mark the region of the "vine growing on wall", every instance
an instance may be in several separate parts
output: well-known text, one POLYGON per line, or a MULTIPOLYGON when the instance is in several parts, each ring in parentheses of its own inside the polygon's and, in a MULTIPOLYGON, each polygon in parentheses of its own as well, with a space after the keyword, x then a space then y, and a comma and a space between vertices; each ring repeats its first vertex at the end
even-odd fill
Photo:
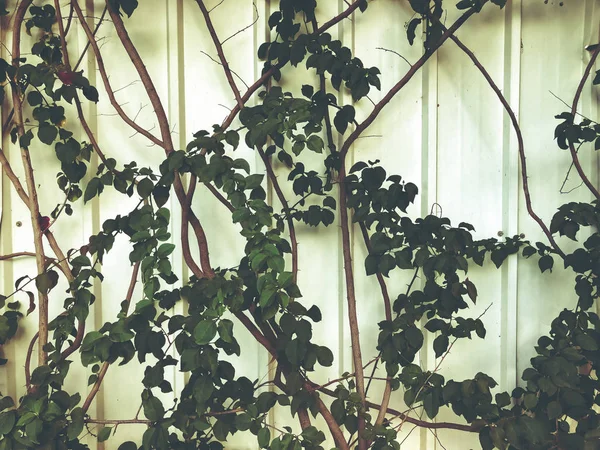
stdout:
POLYGON ((0 150, 3 173, 30 213, 35 252, 0 255, 1 261, 34 256, 38 273, 19 276, 14 291, 0 295, 0 345, 15 338, 23 314, 38 314, 38 332, 29 344, 22 380, 27 392, 20 398, 0 396, 0 449, 86 449, 83 439, 90 429, 100 442, 110 439, 116 426, 148 425, 138 440, 119 443, 119 449, 224 449, 230 436, 243 432, 255 437, 257 449, 399 449, 404 422, 431 429, 447 428, 478 434, 482 449, 584 449, 586 436, 599 428, 600 385, 595 369, 600 363, 600 317, 593 311, 600 287, 600 194, 579 163, 579 151, 588 143, 600 149, 600 124, 576 113, 586 80, 600 85, 600 71, 591 77, 600 46, 590 46, 591 56, 568 112, 561 113, 555 135, 559 147, 570 152, 573 165, 594 201, 561 205, 548 225, 536 215, 530 198, 523 138, 511 105, 472 51, 454 33, 484 8, 503 9, 507 0, 408 0, 414 14, 405 27, 410 45, 424 45, 422 55, 360 122, 353 106, 381 87, 379 68, 367 66, 328 31, 351 14, 369 14, 368 0, 348 1, 342 13, 320 24, 316 19, 317 0, 281 0, 267 21, 273 38, 259 47, 257 57, 264 61, 261 77, 243 91, 238 87, 205 1, 194 1, 201 12, 235 103, 226 119, 209 130, 197 130, 184 151, 175 147, 164 105, 128 31, 127 22, 136 20, 137 0, 107 0, 94 28, 79 2, 21 0, 17 5, 0 0, 0 12, 11 33, 10 59, 0 59, 0 98, 7 112, 3 132, 20 151, 21 161, 11 160, 0 150), (548 242, 531 243, 520 236, 475 240, 472 225, 432 215, 412 220, 406 213, 418 194, 418 186, 371 160, 348 163, 351 147, 441 46, 457 45, 476 66, 502 104, 516 134, 527 212, 542 230, 548 242), (471 265, 493 264, 498 267, 518 253, 546 273, 557 263, 572 270, 576 304, 568 304, 539 339, 522 385, 509 392, 498 392, 496 381, 482 371, 465 380, 446 379, 440 366, 457 339, 486 338, 485 315, 473 319, 468 309, 479 300, 476 287, 466 274, 471 265), (313 378, 317 368, 332 366, 337 351, 313 338, 312 326, 323 319, 317 299, 303 299, 298 279, 300 249, 294 227, 300 223, 319 228, 340 224, 347 314, 352 346, 352 371, 322 385, 313 378), (142 127, 118 104, 96 35, 99 27, 113 27, 144 87, 159 125, 157 132, 142 127), (101 147, 87 120, 85 102, 109 101, 122 121, 165 153, 160 165, 143 167, 101 147), (135 358, 146 365, 140 391, 143 418, 101 419, 90 416, 90 408, 112 364, 126 365, 135 358), (105 220, 100 231, 74 249, 62 248, 51 226, 111 190, 138 202, 127 214, 105 220), (203 223, 211 218, 193 204, 195 193, 206 189, 228 210, 246 243, 236 266, 216 268, 212 263, 203 223), (105 282, 101 264, 119 236, 126 236, 130 244, 129 260, 120 262, 131 275, 120 309, 109 322, 94 330, 87 319, 95 299, 94 286, 105 282), (357 316, 356 278, 375 276, 386 316, 378 320, 377 359, 363 359, 357 316), (54 170, 36 165, 29 153, 34 145, 52 148, 60 170, 55 179, 64 196, 48 217, 41 214, 35 171, 54 170), (266 386, 237 373, 231 357, 242 357, 239 329, 246 329, 268 354, 275 368, 266 386), (88 37, 85 49, 95 60, 104 97, 79 67, 82 57, 69 48, 76 26, 88 37), (163 404, 159 394, 174 391, 164 369, 175 365, 188 379, 173 405, 163 404), (89 393, 69 392, 69 370, 77 364, 89 370, 89 393), (299 420, 300 429, 274 429, 267 416, 276 405, 299 420), (279 85, 301 65, 309 70, 300 91, 289 92, 279 85), (350 240, 354 232, 368 252, 363 270, 354 270, 350 240), (191 276, 181 281, 174 273, 170 257, 178 245, 191 276), (264 165, 257 174, 235 150, 244 145, 258 153, 264 165), (408 271, 413 279, 405 290, 387 285, 392 271, 408 271), (432 346, 437 367, 424 369, 417 360, 425 342, 432 346), (554 237, 560 235, 576 240, 587 235, 573 252, 562 251, 554 237), (451 408, 458 420, 452 423, 435 421, 441 408, 451 408), (383 397, 374 399, 367 393, 372 382, 384 384, 383 397), (49 316, 48 301, 64 302, 62 314, 49 316), (181 214, 181 229, 171 237, 171 215, 181 214), (24 32, 35 38, 26 58, 21 38, 24 32), (454 23, 445 25, 446 12, 457 7, 461 14, 454 23), (266 183, 272 187, 280 208, 267 201, 266 183), (275 176, 274 159, 287 168, 287 177, 275 176), (391 401, 393 391, 401 391, 406 408, 391 401), (348 93, 353 102, 338 105, 338 92, 348 93), (68 282, 68 293, 55 289, 62 277, 68 282), (73 105, 77 115, 66 120, 66 105, 73 105), (174 196, 181 208, 169 210, 169 197, 174 196), (27 306, 13 300, 17 294, 30 300, 27 306), (184 303, 186 314, 174 313, 174 306, 184 303), (290 184, 293 195, 285 196, 283 184, 290 184), (15 165, 22 165, 22 177, 15 175, 15 165), (416 417, 415 410, 423 410, 426 418, 416 417), (37 345, 38 362, 31 360, 37 345))

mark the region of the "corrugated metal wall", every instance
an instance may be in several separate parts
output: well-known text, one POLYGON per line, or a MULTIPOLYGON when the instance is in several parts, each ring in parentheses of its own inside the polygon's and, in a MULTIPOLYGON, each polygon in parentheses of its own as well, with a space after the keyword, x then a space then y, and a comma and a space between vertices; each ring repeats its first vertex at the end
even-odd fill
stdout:
MULTIPOLYGON (((436 203, 453 222, 466 221, 475 225, 477 238, 522 233, 531 241, 544 240, 538 226, 528 217, 522 194, 515 136, 500 103, 472 62, 449 40, 392 102, 351 151, 352 160, 381 159, 389 173, 395 172, 420 186, 420 202, 410 210, 413 216, 426 215, 436 203)), ((591 199, 583 187, 566 194, 558 193, 570 163, 569 154, 558 149, 553 140, 554 115, 568 109, 559 99, 570 102, 589 56, 583 47, 598 40, 599 0, 509 0, 504 11, 490 5, 459 31, 458 36, 476 53, 519 115, 529 166, 529 183, 535 210, 548 222, 559 203, 591 199)), ((176 145, 183 149, 193 132, 221 122, 235 102, 219 66, 210 59, 217 56, 197 5, 192 0, 144 0, 126 25, 150 72, 168 112, 176 145)), ((468 276, 477 284, 480 298, 472 313, 475 317, 491 305, 484 318, 488 332, 486 339, 457 343, 443 365, 442 373, 448 378, 462 379, 482 370, 495 378, 503 389, 512 389, 530 359, 537 337, 548 331, 550 321, 572 296, 571 275, 555 269, 556 276, 540 275, 535 262, 512 258, 500 271, 489 266, 473 269, 468 276)), ((350 337, 347 329, 339 227, 316 230, 299 225, 300 285, 307 303, 318 303, 326 320, 315 326, 315 334, 340 354, 332 367, 321 371, 313 380, 325 382, 351 369, 350 337)), ((413 14, 406 0, 372 0, 366 14, 356 14, 331 29, 367 65, 375 65, 382 70, 382 92, 372 92, 371 99, 376 102, 410 67, 395 51, 412 63, 421 56, 422 47, 408 45, 404 27, 413 14)), ((262 66, 255 57, 259 45, 268 37, 266 21, 276 0, 211 0, 206 2, 221 40, 248 26, 223 44, 240 89, 258 78, 262 66)), ((101 90, 100 102, 86 111, 104 152, 122 161, 137 160, 140 165, 156 165, 163 153, 122 123, 101 90)), ((111 81, 124 108, 143 127, 158 129, 153 111, 131 64, 109 22, 98 33, 111 81)), ((89 413, 96 418, 132 419, 141 405, 137 389, 144 367, 133 362, 124 367, 110 367, 102 391, 89 413)), ((63 248, 77 248, 108 219, 135 206, 109 190, 85 208, 77 204, 76 213, 55 223, 56 234, 63 248)), ((207 230, 214 266, 236 265, 244 242, 230 222, 229 213, 206 191, 200 191, 194 205, 207 230)), ((114 319, 127 288, 129 274, 127 245, 115 245, 102 269, 108 281, 94 289, 99 299, 89 320, 92 327, 114 319)), ((33 249, 28 212, 3 177, 0 254, 33 249)), ((378 320, 384 316, 375 279, 358 276, 357 285, 364 361, 374 356, 378 320)), ((11 362, 0 370, 0 392, 18 396, 24 393, 23 368, 26 347, 36 330, 36 317, 28 317, 14 342, 2 349, 11 362)), ((427 430, 413 431, 406 423, 400 437, 409 436, 401 448, 446 449, 478 448, 477 437, 454 431, 439 432, 437 437, 427 430)), ((33 157, 39 186, 43 213, 48 215, 61 197, 53 179, 59 167, 46 147, 33 148, 33 157)), ((252 379, 268 377, 266 356, 251 339, 242 340, 246 356, 235 365, 252 379)), ((22 259, 0 263, 2 291, 11 293, 16 277, 36 273, 34 260, 22 259)), ((68 380, 72 390, 87 391, 89 371, 74 364, 68 380)), ((142 426, 122 425, 104 448, 115 448, 128 437, 141 435, 142 426)), ((582 114, 597 118, 597 91, 587 86, 579 109, 582 114)), ((320 1, 319 19, 323 21, 348 7, 343 0, 320 1)), ((580 160, 595 184, 599 159, 592 150, 583 149, 580 160)), ((356 273, 363 274, 364 246, 359 238, 353 244, 356 273)), ((393 298, 406 287, 409 275, 394 275, 390 284, 393 298)), ((96 21, 105 2, 86 0, 89 21, 96 21)), ((6 138, 2 145, 16 169, 20 166, 18 150, 6 138)), ((63 284, 51 293, 51 313, 61 311, 63 284)), ((237 154, 255 162, 253 170, 263 171, 259 158, 249 149, 239 149, 237 154)), ((256 449, 254 440, 234 439, 228 449, 256 449)), ((174 254, 173 265, 181 279, 188 275, 179 252, 174 254)), ((74 55, 85 44, 84 34, 74 23, 78 39, 69 45, 74 55)), ((91 82, 101 86, 91 58, 84 69, 91 82)), ((305 81, 288 73, 284 87, 295 90, 305 81)), ((367 100, 356 105, 359 117, 365 117, 373 106, 367 100)), ((171 375, 176 391, 186 381, 175 369, 171 375)), ((425 351, 420 355, 423 365, 434 368, 434 357, 425 351)), ((580 184, 573 172, 565 187, 566 191, 580 184)), ((451 24, 459 12, 450 7, 446 23, 451 24)), ((438 420, 453 420, 449 411, 442 411, 438 420)), ((172 227, 177 235, 179 214, 174 213, 172 227)), ((375 388, 369 393, 376 402, 382 391, 375 388)), ((71 128, 77 124, 74 112, 69 110, 71 128)), ((275 413, 272 418, 279 426, 284 419, 275 413)), ((349 96, 339 94, 339 102, 350 102, 349 96)), ((5 29, 2 42, 9 42, 5 29)))

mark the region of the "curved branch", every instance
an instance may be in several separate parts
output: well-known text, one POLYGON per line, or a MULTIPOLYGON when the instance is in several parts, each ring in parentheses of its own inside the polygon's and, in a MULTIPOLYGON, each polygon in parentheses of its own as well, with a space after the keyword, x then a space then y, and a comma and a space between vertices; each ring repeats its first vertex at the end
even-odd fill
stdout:
POLYGON ((277 177, 272 168, 271 163, 261 147, 257 147, 257 150, 265 166, 268 177, 272 184, 278 198, 282 205, 283 209, 286 213, 289 231, 292 256, 292 270, 294 283, 297 283, 297 276, 299 267, 298 262, 298 246, 293 219, 289 213, 290 209, 286 198, 278 182, 277 177))
POLYGON ((191 203, 197 183, 197 179, 195 175, 192 175, 190 179, 188 191, 184 204, 182 206, 181 240, 182 244, 182 252, 184 260, 194 275, 199 278, 204 278, 205 276, 204 272, 198 267, 191 254, 189 243, 189 212, 191 208, 191 203))
POLYGON ((231 70, 224 54, 221 42, 220 42, 213 25, 209 12, 204 4, 203 0, 196 0, 197 3, 202 13, 216 50, 220 61, 225 73, 227 80, 236 99, 238 105, 241 109, 244 105, 238 89, 233 78, 231 70))
MULTIPOLYGON (((162 147, 167 155, 174 151, 173 143, 167 115, 151 78, 135 46, 131 40, 120 15, 113 10, 109 3, 109 0, 106 0, 106 5, 116 30, 118 36, 141 80, 147 94, 153 107, 159 126, 163 143, 162 147)), ((200 256, 200 261, 205 277, 213 277, 214 273, 211 266, 207 239, 203 228, 199 220, 192 210, 188 210, 189 222, 193 229, 198 243, 200 256)), ((179 173, 175 173, 175 177, 173 185, 179 202, 182 206, 187 199, 179 173)))
POLYGON ((390 90, 375 106, 373 110, 363 122, 358 125, 343 144, 340 150, 340 158, 344 159, 351 146, 356 140, 373 122, 384 108, 392 99, 412 78, 438 48, 457 30, 475 13, 475 9, 470 9, 465 13, 448 29, 444 33, 436 44, 430 49, 412 66, 401 80, 393 86, 390 90))
POLYGON ((153 135, 148 131, 136 123, 127 115, 118 102, 116 98, 108 77, 102 56, 94 35, 87 23, 77 0, 70 0, 78 17, 81 25, 92 48, 97 63, 98 69, 111 104, 121 118, 126 123, 137 132, 141 134, 157 145, 164 148, 164 143, 153 135))
POLYGON ((514 112, 506 99, 487 71, 482 65, 471 50, 466 47, 456 36, 450 34, 450 37, 456 44, 472 61, 484 77, 497 96, 509 116, 517 138, 519 156, 520 158, 523 189, 528 213, 538 224, 556 252, 559 255, 564 259, 565 255, 557 244, 550 231, 546 225, 533 209, 528 183, 527 168, 524 146, 524 142, 521 130, 518 121, 514 112))
MULTIPOLYGON (((589 62, 585 69, 584 74, 576 90, 571 109, 571 113, 574 117, 577 112, 577 106, 585 84, 590 74, 592 68, 600 52, 600 46, 598 46, 592 54, 589 62)), ((580 164, 577 152, 573 143, 569 141, 569 148, 573 163, 584 184, 597 199, 600 199, 600 193, 596 187, 589 180, 580 164)))
MULTIPOLYGON (((41 229, 39 218, 41 217, 34 175, 30 156, 28 148, 21 146, 21 157, 23 164, 29 200, 28 206, 32 224, 38 274, 42 274, 45 270, 45 256, 42 237, 43 233, 41 229)), ((45 365, 47 361, 47 352, 43 349, 48 341, 48 293, 38 291, 38 317, 39 337, 38 341, 39 351, 38 359, 39 365, 45 365)), ((20 38, 21 28, 26 10, 32 2, 31 0, 24 0, 19 5, 15 13, 12 31, 13 35, 13 44, 12 49, 13 65, 18 69, 20 54, 20 38)), ((11 83, 14 112, 14 120, 20 138, 25 134, 21 98, 18 83, 11 83)))
MULTIPOLYGON (((350 237, 348 213, 346 201, 345 183, 340 183, 339 190, 339 203, 342 238, 344 269, 345 277, 346 293, 348 308, 348 319, 350 331, 353 364, 355 372, 356 384, 356 389, 360 399, 363 411, 358 413, 358 434, 359 450, 365 450, 367 446, 367 442, 364 437, 365 427, 365 421, 364 414, 366 411, 366 405, 364 376, 356 304, 356 297, 352 261, 350 237)), ((345 168, 344 161, 342 160, 339 174, 340 180, 344 180, 345 176, 345 168)))
MULTIPOLYGON (((86 414, 93 400, 97 394, 100 388, 107 371, 110 365, 106 360, 98 373, 96 381, 85 400, 82 406, 83 414, 86 414)), ((133 268, 125 300, 126 305, 124 309, 126 314, 128 309, 129 308, 136 284, 140 266, 140 262, 136 262, 133 268)))

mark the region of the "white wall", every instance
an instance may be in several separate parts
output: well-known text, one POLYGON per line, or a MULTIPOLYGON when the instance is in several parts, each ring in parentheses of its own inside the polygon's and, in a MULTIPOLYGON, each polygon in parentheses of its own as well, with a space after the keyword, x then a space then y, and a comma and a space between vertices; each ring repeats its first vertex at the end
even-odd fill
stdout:
MULTIPOLYGON (((477 69, 453 43, 448 41, 392 102, 352 150, 351 160, 380 159, 388 169, 419 185, 421 201, 409 211, 412 216, 426 215, 437 202, 454 223, 465 221, 475 225, 477 238, 524 233, 530 241, 546 240, 524 207, 515 137, 499 102, 477 69)), ((490 4, 457 34, 477 54, 518 114, 525 141, 533 206, 547 224, 558 204, 591 198, 583 187, 563 195, 558 193, 571 159, 553 143, 554 115, 567 109, 552 93, 569 103, 590 55, 583 47, 598 41, 599 0, 549 0, 511 0, 502 12, 490 4)), ((145 0, 126 24, 168 111, 176 145, 183 149, 193 133, 221 121, 235 102, 219 66, 201 52, 217 56, 196 3, 191 0, 145 0)), ((573 299, 570 274, 540 275, 536 262, 513 258, 499 271, 490 264, 469 273, 480 294, 474 317, 491 305, 484 318, 488 332, 486 339, 457 343, 443 365, 444 376, 461 380, 481 370, 496 378, 502 389, 512 390, 530 359, 537 337, 548 331, 551 318, 573 299)), ((318 303, 327 321, 315 326, 315 335, 339 354, 333 366, 316 374, 314 381, 325 382, 351 369, 350 338, 347 326, 339 227, 318 230, 298 225, 300 264, 299 283, 307 303, 318 303)), ((331 29, 367 65, 375 65, 382 70, 382 92, 371 93, 375 102, 409 69, 406 61, 379 47, 399 52, 412 63, 421 56, 421 45, 408 45, 403 27, 413 14, 406 0, 372 0, 365 15, 358 13, 331 29)), ((103 151, 123 162, 135 159, 142 165, 156 165, 163 153, 121 122, 101 89, 99 104, 86 109, 103 151)), ((113 86, 126 111, 133 116, 142 108, 135 121, 158 134, 155 117, 138 79, 109 22, 98 32, 113 86)), ((132 419, 141 404, 136 388, 143 374, 143 365, 132 362, 124 367, 110 367, 103 389, 89 413, 96 418, 132 419)), ((88 206, 76 205, 73 218, 63 217, 54 227, 62 248, 80 247, 105 220, 133 206, 109 191, 88 206)), ((199 189, 194 205, 207 229, 214 266, 234 264, 243 245, 225 210, 206 190, 199 189)), ((259 76, 262 65, 254 56, 267 35, 266 21, 276 1, 257 0, 258 22, 223 45, 232 69, 249 85, 259 76)), ((113 321, 128 284, 127 247, 115 245, 102 270, 109 282, 95 287, 98 300, 89 321, 89 328, 113 321)), ((0 254, 33 249, 29 214, 4 177, 2 187, 0 254)), ((375 278, 356 277, 364 360, 374 356, 378 322, 384 315, 375 278)), ((0 370, 0 392, 16 396, 24 394, 23 370, 25 349, 36 330, 36 317, 24 319, 18 338, 2 350, 11 362, 0 370)), ((211 15, 221 40, 257 18, 252 0, 225 0, 211 15)), ((267 357, 253 341, 243 340, 247 354, 235 367, 253 379, 267 377, 267 357)), ((11 292, 16 277, 35 273, 35 261, 26 258, 0 264, 2 292, 11 292)), ((49 214, 60 197, 52 169, 37 172, 43 214, 49 214)), ((476 435, 467 438, 456 430, 437 433, 445 449, 479 448, 476 435)), ((431 431, 415 430, 401 448, 442 449, 431 431)), ((597 118, 597 90, 587 84, 580 106, 581 113, 597 118)), ((140 436, 143 428, 124 424, 104 448, 113 449, 129 437, 140 436)), ((87 392, 88 370, 74 365, 68 380, 72 389, 87 392)), ((321 22, 347 8, 343 0, 320 1, 319 18, 321 22)), ((598 160, 593 150, 584 149, 580 161, 595 184, 598 180, 598 160)), ((362 275, 365 252, 359 234, 353 243, 356 274, 362 275)), ((35 164, 58 167, 46 147, 31 151, 35 164)), ((2 145, 17 170, 20 166, 18 150, 6 137, 2 145)), ((405 275, 395 276, 389 290, 393 298, 407 286, 405 275)), ((251 438, 234 439, 228 449, 256 449, 251 438)), ((239 149, 237 154, 255 162, 252 170, 263 171, 259 158, 249 149, 239 149)), ((51 294, 51 312, 60 312, 63 290, 57 288, 51 294)), ((173 265, 180 277, 188 275, 179 252, 174 255, 173 265)), ((98 16, 104 2, 87 0, 88 14, 98 16)), ((84 67, 92 83, 101 84, 91 60, 84 67)), ((424 367, 434 368, 433 355, 424 350, 420 357, 424 367)), ((76 28, 80 40, 69 47, 75 55, 84 42, 83 32, 76 28)), ((356 106, 362 118, 373 106, 366 100, 356 106)), ((174 388, 181 388, 184 378, 173 370, 174 388)), ((285 81, 290 90, 303 83, 292 78, 285 81)), ((451 412, 443 409, 438 420, 452 420, 451 412)), ((458 15, 449 3, 448 25, 458 15)), ((179 215, 174 213, 173 229, 177 235, 179 215)), ((573 172, 567 186, 580 184, 573 172)), ((370 391, 377 402, 381 388, 370 391)), ((279 425, 284 419, 276 413, 272 418, 279 425)), ((74 111, 70 111, 70 125, 76 125, 74 111)), ((405 423, 400 440, 411 430, 405 423)), ((350 102, 347 95, 339 94, 339 101, 350 102)), ((218 0, 206 1, 210 9, 218 0)))

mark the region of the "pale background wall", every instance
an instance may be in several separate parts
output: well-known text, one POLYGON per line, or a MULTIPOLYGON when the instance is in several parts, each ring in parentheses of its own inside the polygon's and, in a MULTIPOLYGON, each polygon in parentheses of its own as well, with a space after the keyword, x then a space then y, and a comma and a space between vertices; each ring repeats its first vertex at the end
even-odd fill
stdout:
MULTIPOLYGON (((397 173, 420 186, 419 202, 409 211, 412 216, 426 215, 437 202, 454 223, 466 221, 475 225, 477 238, 524 233, 530 241, 544 240, 538 227, 527 215, 521 190, 516 140, 499 102, 475 67, 453 43, 448 41, 393 101, 352 150, 352 160, 381 159, 389 173, 397 173)), ((533 206, 547 224, 559 203, 591 199, 583 187, 563 196, 558 193, 571 159, 553 143, 554 115, 567 109, 552 93, 569 103, 590 55, 583 48, 598 41, 599 0, 548 0, 511 0, 502 12, 490 4, 457 34, 485 65, 518 114, 525 139, 533 206)), ((536 262, 513 258, 499 271, 490 264, 469 272, 481 295, 472 313, 475 317, 492 304, 484 318, 488 333, 485 341, 458 342, 442 367, 446 378, 462 379, 482 370, 495 378, 503 389, 512 389, 531 358, 536 339, 548 330, 551 319, 572 299, 571 274, 540 275, 536 262)), ((145 0, 126 24, 151 73, 170 118, 176 145, 183 149, 193 132, 221 121, 235 102, 218 66, 201 52, 217 57, 197 4, 190 0, 145 0)), ((347 328, 339 229, 336 225, 319 231, 298 225, 301 272, 298 279, 307 304, 318 303, 327 321, 315 326, 315 335, 340 354, 332 367, 319 372, 313 380, 325 382, 351 369, 350 340, 347 328)), ((394 54, 377 48, 395 50, 413 63, 421 54, 421 45, 408 46, 404 26, 413 14, 406 0, 372 0, 366 14, 358 14, 330 29, 366 64, 381 68, 383 93, 407 71, 409 65, 394 54)), ((224 48, 232 69, 249 85, 259 76, 262 65, 254 55, 267 36, 266 21, 277 1, 226 0, 211 13, 221 40, 256 20, 255 24, 225 43, 224 48)), ((100 102, 86 108, 103 151, 123 162, 135 159, 142 165, 156 165, 163 153, 120 122, 101 89, 100 102)), ((99 33, 112 84, 127 113, 137 115, 137 123, 157 130, 154 116, 140 82, 109 23, 99 33)), ((136 388, 145 368, 134 361, 124 367, 110 367, 101 393, 89 412, 96 418, 125 419, 134 417, 141 403, 136 388)), ((78 247, 108 219, 134 205, 109 190, 85 208, 78 204, 72 218, 63 217, 54 227, 62 248, 78 247)), ((194 204, 206 226, 214 266, 235 265, 243 243, 225 210, 208 192, 200 188, 194 204)), ((89 319, 92 327, 114 320, 120 301, 124 298, 129 276, 122 263, 130 252, 125 245, 115 245, 102 270, 109 282, 95 287, 98 300, 89 319)), ((0 254, 33 249, 28 212, 3 177, 1 213, 0 254)), ((375 278, 357 277, 357 290, 365 361, 375 355, 376 323, 384 314, 375 278)), ((0 370, 0 393, 20 396, 24 391, 22 373, 26 346, 37 329, 35 316, 24 320, 17 339, 2 350, 11 362, 0 370)), ((267 356, 250 340, 240 339, 247 353, 243 359, 235 362, 237 371, 255 379, 267 378, 267 356)), ((16 277, 36 273, 33 260, 23 259, 0 263, 2 292, 11 292, 16 277)), ((49 214, 61 197, 54 181, 55 170, 37 171, 36 180, 41 188, 42 214, 49 214)), ((443 449, 431 431, 414 430, 405 425, 399 439, 409 436, 401 448, 443 449)), ((477 437, 454 431, 437 433, 446 449, 478 448, 477 437)), ((597 90, 587 86, 578 110, 593 118, 598 117, 597 90)), ((141 436, 142 428, 124 424, 103 448, 114 449, 128 437, 141 436)), ((68 381, 72 390, 87 392, 88 371, 74 364, 68 381)), ((321 22, 345 9, 343 0, 320 1, 319 18, 321 22)), ((598 158, 588 148, 581 153, 582 163, 595 184, 598 178, 598 158)), ((48 148, 33 148, 34 163, 57 166, 48 148)), ((364 248, 359 238, 353 244, 356 273, 363 274, 364 248)), ((393 275, 390 287, 392 299, 405 288, 408 275, 393 275)), ((254 439, 236 437, 227 449, 254 449, 254 439)), ((52 291, 51 312, 60 312, 64 284, 52 291)), ((18 150, 5 139, 2 144, 17 170, 20 166, 18 150)), ((254 161, 253 170, 264 170, 253 151, 239 148, 238 155, 254 161)), ((88 15, 99 16, 104 1, 86 0, 88 15)), ((187 276, 180 253, 173 254, 173 266, 181 279, 187 276)), ((92 83, 101 84, 90 59, 84 71, 92 83)), ((420 356, 423 366, 434 367, 433 355, 424 350, 420 356)), ((357 106, 359 119, 369 113, 371 104, 366 100, 357 106)), ((171 375, 175 391, 186 381, 175 369, 171 375)), ((84 44, 84 33, 79 29, 79 42, 70 44, 74 54, 84 44)), ((297 78, 287 78, 285 88, 294 89, 303 83, 297 78)), ((451 413, 443 408, 439 420, 451 420, 451 413)), ((566 188, 578 186, 577 175, 573 174, 566 188)), ((179 230, 178 213, 173 214, 173 230, 179 230)), ((275 412, 270 418, 280 426, 283 419, 275 412)), ((377 401, 381 390, 371 389, 372 398, 377 401)), ((451 24, 458 12, 452 11, 446 21, 451 24)), ((339 102, 350 102, 349 96, 339 94, 339 102)), ((383 94, 375 91, 370 96, 376 102, 383 94)), ((76 125, 74 113, 70 111, 70 124, 76 125)), ((206 0, 209 9, 219 1, 206 0)), ((395 406, 402 410, 399 394, 395 406)))

